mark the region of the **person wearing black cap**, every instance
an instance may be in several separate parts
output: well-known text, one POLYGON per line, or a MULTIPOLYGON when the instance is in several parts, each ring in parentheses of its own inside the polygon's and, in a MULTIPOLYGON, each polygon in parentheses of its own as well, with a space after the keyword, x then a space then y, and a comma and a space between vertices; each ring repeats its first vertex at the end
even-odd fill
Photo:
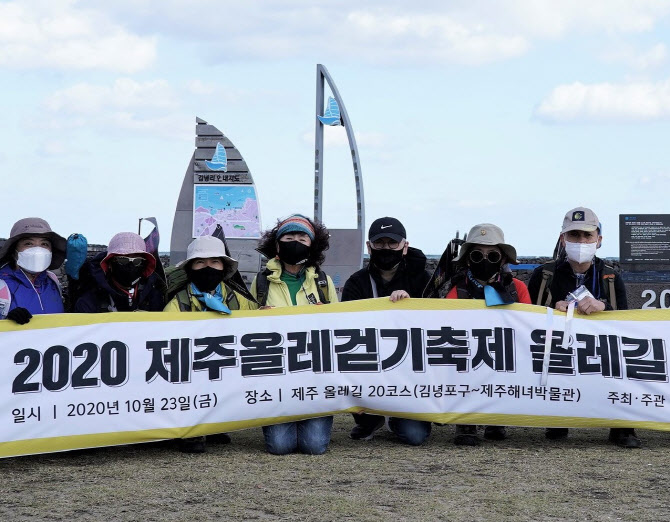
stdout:
MULTIPOLYGON (((369 229, 367 247, 370 260, 368 266, 353 274, 345 283, 342 295, 342 302, 381 297, 389 297, 391 301, 411 297, 420 298, 431 276, 426 270, 426 257, 421 250, 409 246, 405 228, 397 218, 383 217, 374 221, 369 229)), ((413 445, 420 445, 428 438, 432 425, 428 422, 390 417, 388 426, 403 442, 413 445)), ((355 440, 371 440, 375 432, 384 425, 385 419, 381 416, 365 414, 353 414, 356 423, 349 436, 355 440)))

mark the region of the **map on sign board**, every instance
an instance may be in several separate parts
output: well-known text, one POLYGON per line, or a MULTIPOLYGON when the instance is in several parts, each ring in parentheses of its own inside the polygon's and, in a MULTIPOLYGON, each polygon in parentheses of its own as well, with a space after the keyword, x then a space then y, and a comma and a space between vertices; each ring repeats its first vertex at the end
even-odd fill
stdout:
POLYGON ((217 225, 221 225, 226 238, 256 239, 260 238, 261 230, 256 191, 254 185, 194 185, 193 237, 213 234, 217 225))

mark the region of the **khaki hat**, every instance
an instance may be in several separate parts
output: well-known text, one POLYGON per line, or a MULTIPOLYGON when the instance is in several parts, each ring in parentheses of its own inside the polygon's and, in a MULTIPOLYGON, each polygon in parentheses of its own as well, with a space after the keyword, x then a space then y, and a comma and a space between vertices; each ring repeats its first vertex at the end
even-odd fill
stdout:
POLYGON ((212 236, 200 236, 192 241, 187 248, 187 258, 176 265, 178 267, 186 267, 188 263, 194 259, 221 258, 224 266, 224 274, 223 279, 225 280, 234 275, 238 267, 238 262, 230 257, 226 255, 225 246, 221 240, 212 236))
POLYGON ((577 207, 567 212, 564 218, 561 234, 574 230, 578 230, 592 232, 600 229, 600 223, 598 218, 592 210, 585 207, 577 207))
POLYGON ((485 223, 483 224, 475 225, 468 234, 465 242, 461 247, 458 255, 454 260, 455 262, 463 260, 474 245, 498 246, 507 259, 506 263, 517 264, 517 255, 514 247, 504 242, 504 235, 502 229, 493 224, 485 223))
POLYGON ((33 217, 21 219, 14 224, 10 232, 10 236, 5 242, 0 250, 0 265, 3 265, 9 261, 9 258, 14 251, 15 246, 18 241, 26 237, 39 236, 47 238, 51 242, 52 252, 52 260, 48 268, 53 270, 60 267, 64 262, 66 255, 66 239, 52 231, 50 226, 44 219, 33 217))

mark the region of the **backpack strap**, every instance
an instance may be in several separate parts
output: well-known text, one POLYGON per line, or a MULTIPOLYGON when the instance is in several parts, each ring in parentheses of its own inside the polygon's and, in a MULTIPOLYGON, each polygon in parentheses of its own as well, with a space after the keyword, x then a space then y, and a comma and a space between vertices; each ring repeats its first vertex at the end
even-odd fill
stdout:
POLYGON ((224 288, 229 290, 226 296, 225 301, 226 304, 230 310, 239 310, 240 306, 239 301, 235 292, 233 289, 228 289, 224 283, 224 288))
POLYGON ((550 289, 556 266, 555 260, 542 265, 542 281, 539 290, 537 299, 535 304, 542 306, 550 306, 552 297, 550 289), (546 289, 546 297, 544 300, 543 298, 546 289))
POLYGON ((614 268, 606 264, 605 263, 601 276, 603 283, 603 289, 605 290, 606 296, 613 310, 617 310, 617 304, 615 288, 615 279, 617 274, 614 268))
POLYGON ((189 293, 187 287, 178 292, 175 296, 178 302, 180 312, 192 311, 192 307, 189 293))
POLYGON ((265 306, 267 302, 269 286, 268 281, 268 277, 272 272, 267 268, 263 270, 258 272, 256 278, 256 300, 260 306, 265 306))
POLYGON ((328 281, 326 273, 319 269, 318 268, 317 277, 317 290, 319 298, 322 304, 328 304, 331 302, 327 298, 323 288, 328 289, 328 281))

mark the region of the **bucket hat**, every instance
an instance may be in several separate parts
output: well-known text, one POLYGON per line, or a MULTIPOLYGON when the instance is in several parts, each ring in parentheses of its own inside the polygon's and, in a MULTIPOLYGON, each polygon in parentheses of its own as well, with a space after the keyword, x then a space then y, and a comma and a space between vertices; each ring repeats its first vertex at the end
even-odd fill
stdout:
POLYGON ((221 240, 212 236, 200 236, 192 241, 187 248, 187 256, 185 260, 180 262, 176 266, 185 268, 193 259, 221 258, 224 266, 224 274, 223 279, 225 280, 232 276, 237 271, 238 265, 237 261, 226 255, 225 246, 221 240))
POLYGON ((63 264, 66 254, 66 239, 52 231, 50 225, 43 219, 35 217, 30 217, 21 219, 14 224, 10 232, 10 236, 5 242, 0 250, 0 265, 4 265, 14 251, 16 243, 20 240, 26 237, 39 236, 47 238, 51 242, 52 252, 52 260, 48 268, 52 270, 58 268, 63 264))
POLYGON ((146 252, 146 246, 144 241, 141 236, 132 232, 122 232, 113 236, 109 243, 107 250, 107 254, 104 259, 99 263, 104 272, 107 273, 109 268, 109 264, 113 257, 117 256, 140 255, 147 261, 147 265, 142 275, 145 279, 154 272, 157 262, 154 256, 150 253, 146 252))
POLYGON ((514 247, 505 243, 503 231, 498 226, 488 223, 474 225, 470 231, 464 244, 462 245, 458 255, 453 261, 460 261, 465 258, 470 250, 476 245, 497 246, 503 253, 507 259, 507 263, 517 264, 517 255, 514 247))

